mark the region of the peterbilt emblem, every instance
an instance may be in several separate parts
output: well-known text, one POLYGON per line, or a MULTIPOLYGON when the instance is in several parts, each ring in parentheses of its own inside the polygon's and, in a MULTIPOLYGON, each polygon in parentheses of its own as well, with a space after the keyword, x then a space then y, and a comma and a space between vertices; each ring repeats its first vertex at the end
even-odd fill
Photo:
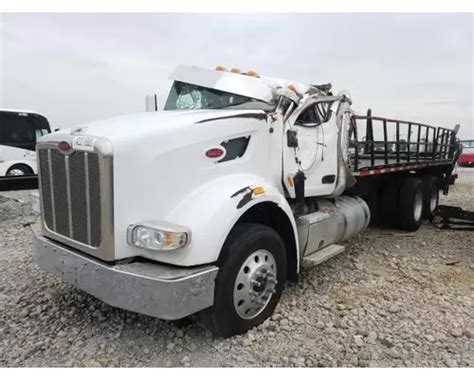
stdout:
POLYGON ((66 141, 62 141, 58 143, 58 147, 61 152, 66 153, 71 149, 71 145, 66 141))
POLYGON ((89 151, 90 152, 94 151, 94 145, 95 139, 94 137, 82 136, 78 136, 73 139, 73 143, 72 145, 75 150, 85 151, 89 151))

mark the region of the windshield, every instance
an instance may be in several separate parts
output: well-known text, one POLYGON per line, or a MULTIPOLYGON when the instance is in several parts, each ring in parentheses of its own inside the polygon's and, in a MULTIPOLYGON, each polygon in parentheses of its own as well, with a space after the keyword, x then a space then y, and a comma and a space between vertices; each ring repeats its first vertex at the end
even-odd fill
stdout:
POLYGON ((209 109, 238 108, 245 109, 256 109, 271 110, 272 106, 260 100, 205 87, 177 81, 175 81, 170 91, 164 110, 178 110, 209 109))

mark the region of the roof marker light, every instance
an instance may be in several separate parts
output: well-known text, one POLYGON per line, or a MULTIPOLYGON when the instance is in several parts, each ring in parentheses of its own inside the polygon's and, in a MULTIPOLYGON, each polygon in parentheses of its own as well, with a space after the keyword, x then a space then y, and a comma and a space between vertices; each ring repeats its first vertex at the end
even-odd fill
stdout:
POLYGON ((218 71, 222 71, 220 72, 226 71, 226 68, 223 66, 219 65, 217 66, 216 66, 215 70, 218 71))
POLYGON ((258 76, 257 72, 253 71, 254 70, 249 70, 247 73, 248 76, 254 77, 258 77, 258 76))
POLYGON ((241 72, 241 70, 237 68, 233 68, 229 71, 232 73, 240 74, 241 72))

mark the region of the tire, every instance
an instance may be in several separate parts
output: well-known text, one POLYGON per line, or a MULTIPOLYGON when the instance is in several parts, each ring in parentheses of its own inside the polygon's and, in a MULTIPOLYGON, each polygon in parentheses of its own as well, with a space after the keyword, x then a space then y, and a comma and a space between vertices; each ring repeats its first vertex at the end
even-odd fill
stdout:
POLYGON ((370 226, 377 226, 383 224, 383 218, 382 209, 381 202, 382 204, 381 197, 381 191, 376 187, 370 187, 368 194, 364 198, 369 208, 371 217, 370 218, 370 226))
POLYGON ((398 206, 399 204, 398 219, 399 228, 408 231, 414 231, 418 229, 422 221, 424 200, 423 202, 423 183, 419 178, 410 176, 405 178, 400 188, 398 206))
POLYGON ((33 170, 27 165, 23 164, 15 164, 7 170, 6 176, 16 176, 31 175, 33 174, 33 170))
POLYGON ((439 190, 440 192, 439 183, 439 179, 434 176, 423 176, 424 190, 424 218, 429 219, 427 220, 432 220, 434 216, 434 212, 437 207, 439 203, 439 190))
POLYGON ((201 320, 204 326, 210 330, 216 335, 224 338, 243 333, 261 323, 272 314, 280 298, 286 280, 287 270, 286 253, 284 243, 276 231, 264 225, 252 223, 243 223, 237 225, 230 234, 225 243, 218 262, 219 270, 215 283, 214 303, 212 307, 201 312, 201 320), (250 279, 262 283, 257 287, 250 283, 250 279), (257 290, 256 299, 252 299, 251 290, 257 290), (257 299, 262 304, 256 304, 257 299), (272 279, 271 273, 276 277, 272 279))
POLYGON ((399 179, 393 179, 383 187, 381 195, 380 214, 381 223, 385 226, 399 228, 398 215, 398 209, 399 197, 400 185, 401 183, 399 179))

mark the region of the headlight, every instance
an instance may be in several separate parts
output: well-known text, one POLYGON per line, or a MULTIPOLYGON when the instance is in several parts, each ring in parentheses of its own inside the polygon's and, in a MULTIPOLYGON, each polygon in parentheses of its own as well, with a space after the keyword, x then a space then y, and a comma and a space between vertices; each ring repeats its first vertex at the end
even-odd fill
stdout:
POLYGON ((127 232, 127 241, 130 245, 141 248, 153 250, 171 250, 185 247, 190 242, 191 236, 190 230, 184 227, 166 222, 162 221, 148 221, 135 224, 129 226, 127 232))

